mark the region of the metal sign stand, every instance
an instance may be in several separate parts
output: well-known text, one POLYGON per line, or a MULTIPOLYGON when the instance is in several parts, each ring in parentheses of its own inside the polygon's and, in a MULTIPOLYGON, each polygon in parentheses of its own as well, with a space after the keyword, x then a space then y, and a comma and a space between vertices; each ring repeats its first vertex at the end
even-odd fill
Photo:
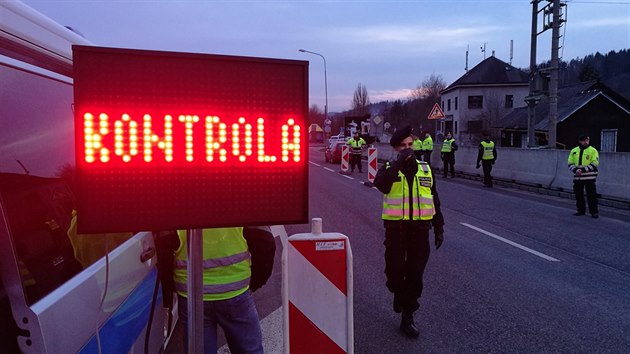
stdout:
POLYGON ((203 283, 202 279, 203 269, 202 263, 203 259, 203 235, 201 229, 187 229, 188 261, 187 267, 188 277, 187 289, 188 297, 187 309, 188 311, 188 353, 192 354, 204 352, 203 324, 203 283))

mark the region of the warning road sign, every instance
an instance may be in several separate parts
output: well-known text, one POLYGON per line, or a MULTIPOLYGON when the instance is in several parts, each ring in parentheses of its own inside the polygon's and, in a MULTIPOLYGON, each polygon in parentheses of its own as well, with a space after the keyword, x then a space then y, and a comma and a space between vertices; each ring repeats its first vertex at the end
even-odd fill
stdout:
POLYGON ((441 119, 445 118, 445 116, 443 112, 437 103, 436 103, 432 109, 429 115, 428 114, 428 119, 441 119))

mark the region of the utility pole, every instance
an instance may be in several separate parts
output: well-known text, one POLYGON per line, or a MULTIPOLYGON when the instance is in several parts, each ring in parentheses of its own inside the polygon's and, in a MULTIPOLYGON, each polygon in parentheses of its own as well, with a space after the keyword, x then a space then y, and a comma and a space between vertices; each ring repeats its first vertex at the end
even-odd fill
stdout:
POLYGON ((556 148, 557 133, 557 125, 558 111, 557 107, 558 101, 559 62, 559 50, 560 28, 563 21, 561 18, 561 7, 560 0, 553 0, 553 5, 552 35, 551 58, 551 75, 549 87, 549 99, 550 103, 549 114, 549 136, 548 147, 554 149, 556 148))
POLYGON ((532 147, 536 145, 535 138, 535 107, 540 98, 535 96, 536 76, 537 75, 536 68, 537 42, 537 30, 538 4, 541 0, 532 0, 532 18, 531 37, 530 60, 529 85, 529 94, 525 99, 528 105, 527 146, 532 147))
POLYGON ((530 60, 530 79, 529 94, 525 99, 528 105, 528 147, 535 146, 535 107, 538 102, 543 97, 543 92, 539 92, 537 86, 537 80, 544 80, 544 78, 536 69, 536 58, 537 36, 551 28, 552 30, 551 61, 548 71, 550 75, 549 91, 548 95, 549 99, 549 112, 548 123, 549 127, 548 142, 548 148, 555 148, 557 138, 558 98, 559 64, 559 50, 560 28, 563 22, 562 15, 561 6, 566 6, 558 0, 545 0, 550 3, 538 11, 538 4, 544 0, 532 0, 532 26, 530 60), (538 14, 543 11, 543 31, 537 32, 538 24, 537 20, 538 14))

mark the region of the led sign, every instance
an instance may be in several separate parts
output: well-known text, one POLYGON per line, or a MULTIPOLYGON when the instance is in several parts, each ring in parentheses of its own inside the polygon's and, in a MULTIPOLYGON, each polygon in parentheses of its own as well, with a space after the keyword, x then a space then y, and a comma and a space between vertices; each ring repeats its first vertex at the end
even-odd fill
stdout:
POLYGON ((77 178, 78 222, 79 232, 85 233, 198 228, 268 224, 305 223, 308 217, 307 138, 304 119, 308 108, 308 63, 303 61, 74 46, 75 142, 77 178))

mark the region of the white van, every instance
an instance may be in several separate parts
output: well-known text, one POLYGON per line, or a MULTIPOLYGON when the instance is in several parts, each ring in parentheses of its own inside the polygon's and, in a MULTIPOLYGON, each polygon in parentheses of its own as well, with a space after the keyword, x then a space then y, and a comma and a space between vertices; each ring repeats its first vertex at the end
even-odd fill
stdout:
POLYGON ((76 217, 72 178, 74 167, 74 136, 71 44, 90 45, 86 39, 19 2, 2 0, 0 7, 0 352, 5 353, 98 353, 158 353, 168 339, 165 319, 173 313, 163 308, 162 293, 159 289, 153 234, 147 232, 114 234, 80 235, 75 232, 76 217))

